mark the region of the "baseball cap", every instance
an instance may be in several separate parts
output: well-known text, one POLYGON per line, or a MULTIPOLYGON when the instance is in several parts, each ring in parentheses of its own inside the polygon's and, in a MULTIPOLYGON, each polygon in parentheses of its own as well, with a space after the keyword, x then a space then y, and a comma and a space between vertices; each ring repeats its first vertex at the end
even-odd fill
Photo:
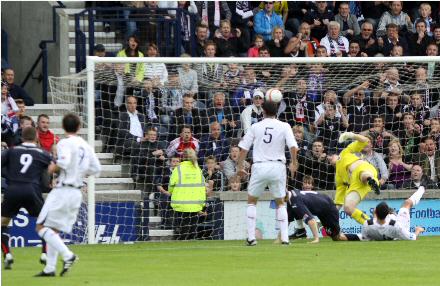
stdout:
POLYGON ((252 98, 253 96, 253 98, 257 97, 264 98, 264 93, 259 89, 255 89, 253 92, 252 98))

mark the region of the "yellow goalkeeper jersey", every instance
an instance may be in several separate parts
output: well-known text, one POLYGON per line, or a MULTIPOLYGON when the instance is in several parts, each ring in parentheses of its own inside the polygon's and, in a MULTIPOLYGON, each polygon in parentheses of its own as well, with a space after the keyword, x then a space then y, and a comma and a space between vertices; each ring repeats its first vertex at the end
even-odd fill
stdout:
POLYGON ((335 178, 336 190, 343 188, 347 188, 349 184, 349 169, 348 171, 349 166, 360 159, 362 159, 355 154, 361 152, 368 143, 369 142, 365 142, 355 141, 350 144, 339 154, 339 158, 336 164, 336 171, 335 178))

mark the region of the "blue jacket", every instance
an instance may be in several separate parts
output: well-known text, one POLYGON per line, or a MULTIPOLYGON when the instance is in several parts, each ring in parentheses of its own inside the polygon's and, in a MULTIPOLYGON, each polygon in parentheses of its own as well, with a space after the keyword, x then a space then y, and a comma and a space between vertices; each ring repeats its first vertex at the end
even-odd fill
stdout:
POLYGON ((263 10, 259 12, 254 16, 254 30, 256 34, 258 34, 262 35, 265 41, 271 40, 272 38, 272 29, 278 26, 284 28, 283 20, 282 20, 281 16, 280 16, 274 12, 272 12, 270 19, 266 16, 266 12, 267 11, 263 10))

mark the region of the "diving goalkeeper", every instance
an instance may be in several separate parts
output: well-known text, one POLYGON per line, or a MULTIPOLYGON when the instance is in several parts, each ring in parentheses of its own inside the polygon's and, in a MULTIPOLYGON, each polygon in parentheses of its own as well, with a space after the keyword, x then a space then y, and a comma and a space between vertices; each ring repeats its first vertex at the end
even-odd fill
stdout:
POLYGON ((335 203, 339 210, 342 205, 346 213, 352 218, 362 225, 365 221, 369 220, 369 216, 357 208, 360 201, 373 189, 376 194, 380 194, 379 182, 376 168, 372 165, 357 155, 361 152, 368 143, 369 139, 362 135, 351 132, 345 132, 339 136, 339 144, 351 139, 356 140, 343 149, 339 155, 331 155, 327 157, 329 162, 336 167, 335 181, 336 185, 335 203))

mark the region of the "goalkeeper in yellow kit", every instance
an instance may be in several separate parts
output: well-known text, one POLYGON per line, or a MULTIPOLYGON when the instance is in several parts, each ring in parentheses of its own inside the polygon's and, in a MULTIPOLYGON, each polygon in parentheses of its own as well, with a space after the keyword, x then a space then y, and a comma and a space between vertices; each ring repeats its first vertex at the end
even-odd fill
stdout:
POLYGON ((327 157, 331 164, 336 166, 335 182, 336 186, 335 204, 339 208, 343 205, 345 212, 356 221, 362 225, 365 221, 369 220, 370 217, 357 208, 360 201, 373 189, 376 194, 380 194, 379 182, 376 168, 356 154, 361 152, 368 143, 369 139, 362 135, 351 132, 345 132, 339 136, 339 144, 351 139, 356 140, 343 149, 339 155, 331 155, 327 157))

